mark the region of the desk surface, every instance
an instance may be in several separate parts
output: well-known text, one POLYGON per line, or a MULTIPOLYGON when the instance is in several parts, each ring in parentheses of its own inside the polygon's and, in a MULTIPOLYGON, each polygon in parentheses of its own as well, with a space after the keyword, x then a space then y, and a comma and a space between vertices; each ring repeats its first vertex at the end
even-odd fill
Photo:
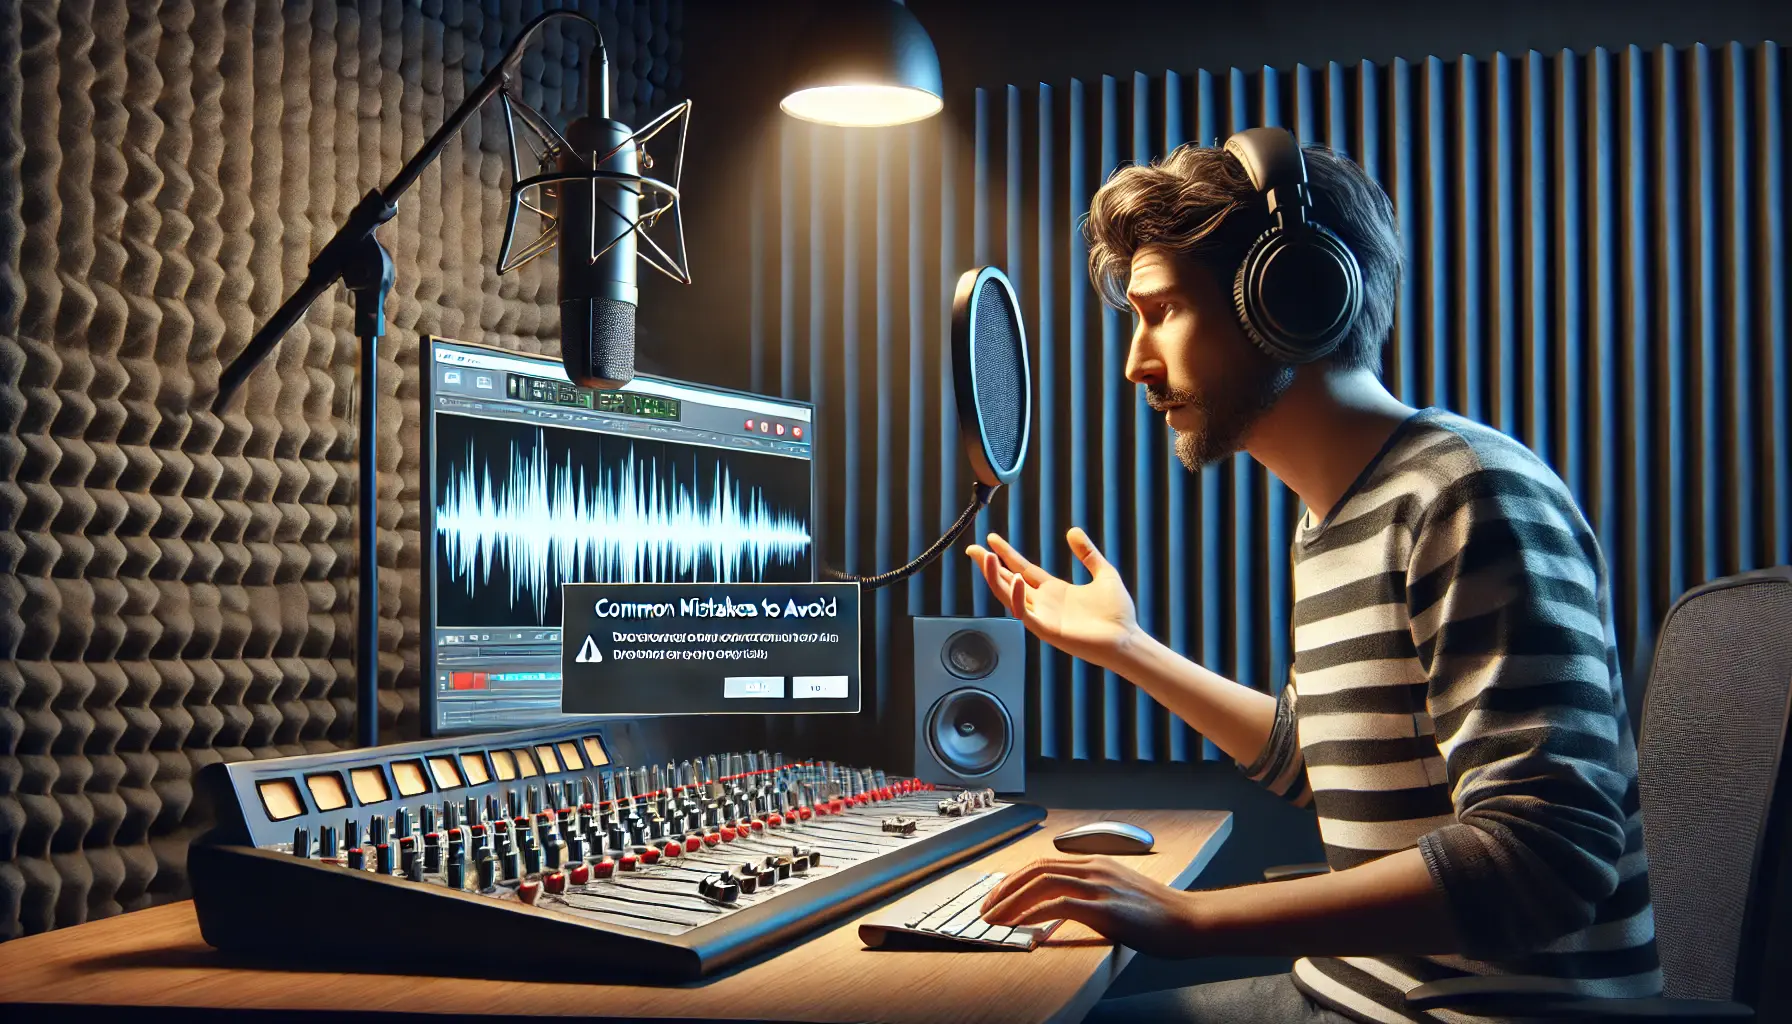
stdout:
MULTIPOLYGON (((66 1014, 68 1004, 258 1011, 356 1011, 374 1014, 478 1014, 893 1022, 1076 1021, 1096 1002, 1131 957, 1131 951, 1108 944, 1080 925, 1068 923, 1032 953, 883 951, 866 949, 857 937, 857 923, 873 906, 777 954, 696 983, 664 987, 347 973, 235 966, 201 940, 192 902, 185 901, 0 944, 0 1004, 54 1006, 47 1016, 66 1014)), ((1233 825, 1226 811, 1051 811, 1043 826, 938 877, 927 885, 947 887, 958 873, 1015 869, 1039 857, 1057 856, 1049 839, 1064 829, 1094 820, 1115 819, 1140 823, 1157 837, 1155 853, 1125 861, 1148 876, 1182 887, 1190 884, 1214 855, 1233 825)))

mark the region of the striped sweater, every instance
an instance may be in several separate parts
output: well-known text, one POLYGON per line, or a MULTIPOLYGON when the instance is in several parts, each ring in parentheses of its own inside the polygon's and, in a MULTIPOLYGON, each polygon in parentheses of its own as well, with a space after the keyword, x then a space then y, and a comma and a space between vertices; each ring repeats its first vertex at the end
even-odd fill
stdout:
POLYGON ((1562 481, 1528 449, 1499 432, 1439 410, 1424 410, 1402 424, 1323 523, 1307 511, 1294 542, 1293 669, 1267 747, 1244 772, 1290 800, 1316 808, 1329 866, 1340 871, 1416 845, 1449 906, 1465 948, 1449 956, 1305 957, 1294 964, 1295 982, 1313 998, 1362 1021, 1483 1020, 1440 1011, 1427 1016, 1404 1008, 1402 994, 1426 981, 1466 974, 1508 977, 1521 990, 1533 978, 1568 979, 1587 994, 1608 997, 1658 995, 1661 985, 1640 820, 1635 749, 1620 680, 1605 568, 1594 537, 1562 481))

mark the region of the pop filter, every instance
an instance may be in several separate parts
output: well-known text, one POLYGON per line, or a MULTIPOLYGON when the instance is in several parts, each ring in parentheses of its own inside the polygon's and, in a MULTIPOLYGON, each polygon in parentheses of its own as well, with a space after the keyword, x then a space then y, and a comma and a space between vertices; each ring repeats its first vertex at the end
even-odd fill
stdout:
POLYGON ((1031 393, 1025 330, 1011 283, 998 268, 985 267, 962 274, 954 296, 951 346, 960 433, 977 479, 992 489, 1016 480, 1024 463, 1030 435, 1031 393))
POLYGON ((988 504, 998 488, 1019 478, 1030 440, 1031 398, 1030 371, 1024 324, 1014 290, 1005 275, 995 267, 978 267, 962 274, 953 299, 950 339, 955 400, 961 439, 977 480, 971 502, 942 537, 906 566, 872 577, 859 577, 828 570, 833 579, 857 582, 870 590, 906 579, 936 559, 971 527, 978 512, 988 504))

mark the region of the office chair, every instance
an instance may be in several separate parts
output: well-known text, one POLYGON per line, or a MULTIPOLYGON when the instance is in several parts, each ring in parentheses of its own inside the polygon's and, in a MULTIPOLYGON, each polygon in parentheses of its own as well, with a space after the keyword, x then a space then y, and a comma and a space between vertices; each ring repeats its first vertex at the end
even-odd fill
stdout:
POLYGON ((1792 784, 1775 785, 1792 773, 1792 759, 1785 758, 1792 679, 1792 567, 1779 567, 1716 580, 1686 592, 1668 613, 1658 642, 1642 710, 1638 757, 1640 794, 1664 987, 1662 998, 1594 1000, 1568 992, 1513 995, 1488 991, 1488 979, 1463 976, 1422 985, 1406 996, 1410 1007, 1506 1016, 1691 1022, 1792 1019, 1792 988, 1781 957, 1779 970, 1768 967, 1775 949, 1783 956, 1792 932, 1792 784))

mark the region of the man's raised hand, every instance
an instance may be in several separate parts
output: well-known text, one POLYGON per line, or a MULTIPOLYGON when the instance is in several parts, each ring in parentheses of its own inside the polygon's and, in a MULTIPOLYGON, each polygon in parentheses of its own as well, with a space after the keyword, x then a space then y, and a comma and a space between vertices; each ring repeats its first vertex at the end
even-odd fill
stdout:
POLYGON ((1122 651, 1138 634, 1135 605, 1117 571, 1102 557, 1082 528, 1073 528, 1066 534, 1071 551, 1092 575, 1091 582, 1074 586, 1034 565, 994 532, 988 536, 989 549, 973 544, 965 551, 979 566, 996 599, 1027 628, 1051 646, 1102 667, 1112 668, 1122 651))

